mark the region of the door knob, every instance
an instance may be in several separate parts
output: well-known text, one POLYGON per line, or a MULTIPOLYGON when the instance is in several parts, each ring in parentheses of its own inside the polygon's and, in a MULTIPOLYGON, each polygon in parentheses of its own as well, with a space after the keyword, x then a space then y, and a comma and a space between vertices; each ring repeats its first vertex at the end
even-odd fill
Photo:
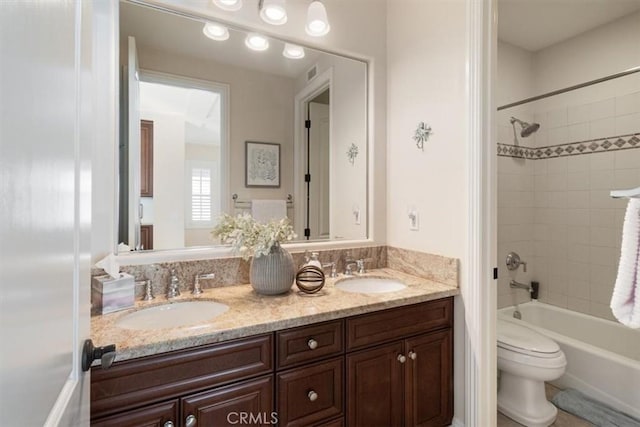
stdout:
POLYGON ((314 391, 312 390, 308 392, 308 397, 311 402, 316 401, 318 398, 318 394, 314 391))
POLYGON ((417 359, 417 355, 414 351, 410 351, 408 354, 410 359, 415 360, 417 359))
POLYGON ((318 343, 315 339, 311 338, 310 340, 309 338, 308 344, 307 342, 309 348, 312 350, 317 348, 318 347, 318 343))
POLYGON ((402 355, 403 354, 398 354, 397 359, 400 363, 405 363, 406 361, 406 356, 402 355))
POLYGON ((116 348, 115 344, 108 345, 103 347, 94 347, 92 340, 88 339, 84 342, 82 355, 81 359, 82 363, 82 370, 86 372, 89 370, 94 360, 101 360, 101 365, 103 369, 108 369, 112 364, 116 356, 116 348))
POLYGON ((185 426, 188 427, 195 427, 197 420, 195 416, 193 415, 189 415, 185 420, 185 426))
POLYGON ((175 427, 173 422, 172 421, 168 421, 164 423, 163 427, 175 427))

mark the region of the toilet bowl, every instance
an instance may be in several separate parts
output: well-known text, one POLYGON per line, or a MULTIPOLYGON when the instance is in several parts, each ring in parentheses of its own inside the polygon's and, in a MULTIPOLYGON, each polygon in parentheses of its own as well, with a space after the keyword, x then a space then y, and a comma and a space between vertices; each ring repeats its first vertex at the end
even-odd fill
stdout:
POLYGON ((557 414, 557 408, 546 399, 544 382, 558 379, 564 372, 567 364, 565 356, 556 342, 531 329, 506 320, 498 320, 497 329, 497 365, 500 375, 498 394, 498 410, 510 418, 529 427, 547 427, 555 421, 557 414))

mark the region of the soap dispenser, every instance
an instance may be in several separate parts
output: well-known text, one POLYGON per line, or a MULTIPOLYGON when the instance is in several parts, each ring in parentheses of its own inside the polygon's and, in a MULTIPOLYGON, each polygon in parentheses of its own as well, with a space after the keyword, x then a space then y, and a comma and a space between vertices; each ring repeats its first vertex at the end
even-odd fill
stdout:
POLYGON ((311 255, 310 260, 309 258, 305 265, 309 265, 318 267, 318 268, 322 269, 322 265, 320 261, 319 260, 319 253, 317 252, 312 252, 311 255))

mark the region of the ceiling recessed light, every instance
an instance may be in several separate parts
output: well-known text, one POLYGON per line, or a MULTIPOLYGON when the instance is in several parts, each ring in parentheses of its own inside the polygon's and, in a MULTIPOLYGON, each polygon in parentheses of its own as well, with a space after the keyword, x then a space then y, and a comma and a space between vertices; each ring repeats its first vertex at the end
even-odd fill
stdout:
POLYGON ((213 4, 222 9, 228 11, 236 11, 242 8, 242 0, 212 0, 213 4))
POLYGON ((249 33, 246 38, 245 41, 246 46, 253 50, 259 51, 263 51, 269 48, 269 43, 267 38, 257 33, 249 33))
POLYGON ((318 0, 314 0, 309 6, 307 14, 307 20, 305 28, 307 34, 318 37, 326 35, 330 30, 330 26, 325 7, 322 2, 318 0))
POLYGON ((229 33, 228 28, 222 25, 215 23, 207 22, 203 29, 203 33, 209 38, 218 41, 223 41, 229 39, 229 33))
POLYGON ((260 17, 266 22, 273 25, 284 25, 287 21, 287 14, 285 6, 285 0, 260 0, 259 7, 260 13, 260 17))
POLYGON ((299 59, 304 58, 305 54, 305 53, 304 49, 300 46, 292 44, 286 43, 285 44, 285 48, 284 46, 283 54, 286 58, 295 59, 299 59))

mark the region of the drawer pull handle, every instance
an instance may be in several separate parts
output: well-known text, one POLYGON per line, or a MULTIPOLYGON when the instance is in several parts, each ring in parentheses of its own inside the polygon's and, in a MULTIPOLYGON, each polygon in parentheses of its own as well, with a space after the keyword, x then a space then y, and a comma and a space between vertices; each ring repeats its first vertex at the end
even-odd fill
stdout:
POLYGON ((402 355, 403 354, 398 354, 397 359, 400 363, 405 363, 406 361, 406 356, 402 355))
POLYGON ((190 415, 186 418, 185 422, 185 426, 188 427, 195 427, 197 421, 195 416, 194 415, 190 415))
POLYGON ((316 349, 318 346, 318 342, 314 339, 312 338, 308 340, 308 347, 312 350, 316 349))
POLYGON ((168 421, 164 423, 163 427, 174 427, 174 423, 172 421, 168 421))
POLYGON ((316 401, 318 398, 318 394, 314 391, 312 390, 308 392, 308 397, 311 402, 316 401))
POLYGON ((410 351, 409 354, 408 353, 410 359, 415 360, 417 359, 417 353, 413 351, 410 351))

